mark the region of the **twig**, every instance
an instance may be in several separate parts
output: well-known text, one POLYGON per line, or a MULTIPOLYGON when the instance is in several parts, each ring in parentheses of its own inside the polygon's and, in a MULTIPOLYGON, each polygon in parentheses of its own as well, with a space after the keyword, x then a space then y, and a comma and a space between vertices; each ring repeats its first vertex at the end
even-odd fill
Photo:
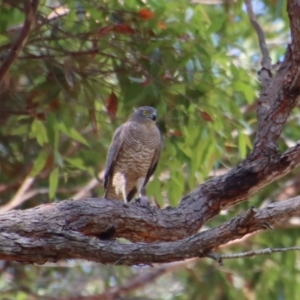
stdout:
MULTIPOLYGON (((181 268, 189 266, 197 261, 197 259, 189 259, 185 261, 160 265, 155 267, 148 271, 138 274, 132 278, 128 279, 125 283, 114 287, 109 288, 103 292, 104 293, 88 296, 80 296, 80 295, 68 297, 55 298, 57 300, 111 300, 120 299, 129 293, 142 287, 152 282, 161 276, 167 273, 173 272, 181 268)), ((54 300, 54 298, 47 297, 46 299, 50 300, 54 300)))
POLYGON ((28 38, 31 30, 35 22, 36 17, 36 13, 38 5, 38 0, 32 0, 32 2, 29 0, 25 0, 24 3, 25 17, 25 21, 22 29, 19 36, 6 57, 0 68, 0 87, 3 83, 3 81, 5 76, 13 63, 18 56, 24 46, 25 45, 28 38))
MULTIPOLYGON (((75 194, 70 198, 76 200, 82 199, 86 197, 89 197, 91 193, 90 192, 92 189, 99 185, 99 181, 97 178, 93 178, 83 187, 75 194)), ((104 170, 102 170, 98 175, 97 174, 98 178, 102 179, 104 175, 104 170)))
POLYGON ((252 25, 254 28, 257 34, 260 48, 262 55, 261 65, 262 67, 261 71, 259 74, 260 79, 263 85, 264 86, 265 86, 269 83, 271 76, 272 78, 271 69, 271 60, 268 49, 266 44, 264 32, 257 21, 252 8, 251 0, 245 0, 246 7, 248 15, 252 25))
POLYGON ((98 185, 99 185, 99 181, 95 178, 93 178, 83 187, 75 194, 70 198, 76 200, 82 199, 91 195, 90 191, 98 185))
POLYGON ((16 207, 21 204, 29 198, 23 196, 27 193, 27 191, 35 180, 35 177, 26 177, 22 184, 15 195, 9 202, 4 205, 0 207, 0 213, 3 213, 8 211, 16 207))
POLYGON ((224 259, 234 259, 238 258, 251 257, 261 255, 269 255, 273 253, 281 252, 294 251, 300 251, 300 247, 298 246, 293 246, 295 247, 279 248, 269 248, 254 250, 249 251, 245 252, 228 254, 219 254, 211 253, 218 256, 221 260, 224 259))
POLYGON ((166 273, 176 271, 174 270, 184 267, 192 261, 193 262, 197 261, 195 259, 191 259, 186 261, 167 264, 153 269, 143 274, 139 274, 133 278, 132 278, 123 284, 119 286, 114 287, 107 290, 103 293, 99 295, 97 299, 102 300, 111 300, 118 299, 132 291, 142 287, 157 279, 159 277, 166 273))
POLYGON ((220 254, 214 253, 211 253, 213 252, 207 254, 204 256, 212 259, 216 261, 221 266, 223 266, 222 258, 220 254))

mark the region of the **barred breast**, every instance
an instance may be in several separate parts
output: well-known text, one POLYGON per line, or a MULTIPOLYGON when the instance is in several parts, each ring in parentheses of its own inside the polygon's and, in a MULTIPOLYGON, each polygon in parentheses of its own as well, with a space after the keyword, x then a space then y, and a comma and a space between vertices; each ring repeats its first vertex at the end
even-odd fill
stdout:
MULTIPOLYGON (((139 124, 135 122, 128 122, 122 131, 122 137, 123 145, 119 152, 117 161, 114 166, 114 171, 112 183, 116 188, 119 183, 122 183, 123 178, 126 177, 126 194, 134 188, 138 179, 138 178, 145 177, 151 164, 155 151, 160 145, 160 134, 158 129, 154 123, 150 125, 139 124)), ((122 198, 119 194, 117 199, 122 198)))

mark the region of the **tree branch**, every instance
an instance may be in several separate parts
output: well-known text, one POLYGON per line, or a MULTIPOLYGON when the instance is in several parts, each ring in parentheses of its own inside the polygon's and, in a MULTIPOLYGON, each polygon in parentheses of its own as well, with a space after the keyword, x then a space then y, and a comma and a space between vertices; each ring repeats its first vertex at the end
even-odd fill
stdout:
MULTIPOLYGON (((260 210, 251 209, 247 212, 236 217, 220 226, 177 241, 154 243, 122 243, 116 240, 102 241, 94 237, 89 237, 78 232, 73 231, 65 221, 61 219, 53 220, 52 215, 42 214, 42 211, 47 212, 47 205, 24 211, 14 211, 1 215, 0 226, 0 259, 9 260, 16 260, 20 262, 41 264, 48 261, 55 262, 61 259, 74 259, 81 258, 103 263, 130 265, 161 263, 176 261, 196 257, 204 257, 217 247, 228 242, 242 237, 247 234, 260 230, 267 229, 294 216, 300 216, 300 196, 286 201, 272 204, 260 210)), ((73 201, 75 206, 80 203, 91 208, 100 215, 104 212, 95 208, 96 200, 88 199, 83 201, 73 201)), ((133 224, 135 220, 125 220, 129 224, 133 224)), ((124 208, 125 215, 130 208, 124 208)), ((61 203, 56 203, 57 211, 61 203)), ((154 214, 160 210, 151 210, 154 214)), ((103 200, 97 202, 113 202, 103 200)), ((87 216, 90 220, 95 216, 87 216)), ((145 208, 136 207, 140 210, 145 208)), ((157 220, 157 222, 168 220, 157 220)), ((71 203, 72 201, 64 201, 71 203)))
POLYGON ((239 253, 223 254, 219 255, 217 254, 221 260, 226 259, 234 259, 239 258, 252 257, 260 255, 269 255, 273 253, 283 252, 292 251, 300 251, 300 247, 299 247, 295 246, 297 247, 278 248, 269 248, 253 250, 245 252, 239 253))
MULTIPOLYGON (((161 265, 141 274, 136 275, 135 277, 131 278, 125 283, 118 286, 112 287, 108 289, 103 293, 98 295, 93 295, 96 296, 95 300, 110 300, 119 299, 130 292, 146 285, 155 280, 159 277, 165 274, 165 273, 172 272, 189 264, 193 261, 193 262, 196 260, 188 260, 188 261, 172 263, 171 264, 161 265)), ((81 300, 93 300, 83 296, 81 300)), ((61 300, 73 300, 71 299, 58 299, 61 300)))
POLYGON ((28 190, 35 180, 35 177, 28 177, 30 176, 26 177, 16 193, 12 199, 2 206, 0 206, 0 213, 3 213, 8 211, 18 206, 28 199, 25 198, 24 195, 28 190))
MULTIPOLYGON (((223 209, 246 200, 265 186, 287 174, 300 164, 300 143, 281 154, 277 150, 277 142, 282 129, 298 99, 300 84, 298 77, 300 65, 296 51, 300 52, 300 34, 296 37, 298 20, 291 12, 292 45, 288 48, 285 59, 276 75, 264 89, 260 97, 257 114, 259 122, 253 150, 245 160, 226 174, 207 181, 183 198, 178 208, 157 209, 153 207, 143 207, 102 199, 70 200, 46 205, 23 211, 13 211, 0 215, 0 259, 15 260, 24 262, 39 263, 61 259, 80 258, 106 263, 125 264, 150 264, 156 262, 160 263, 207 255, 216 247, 250 233, 263 229, 294 216, 300 216, 300 202, 298 198, 270 205, 266 208, 258 211, 251 209, 247 212, 216 228, 194 235, 204 223, 216 215, 223 209), (133 244, 123 244, 115 240, 101 241, 91 236, 97 236, 113 227, 116 237, 122 237, 137 243, 133 244), (147 242, 152 244, 140 243, 147 242)), ((300 9, 300 5, 296 0, 292 0, 288 2, 288 9, 300 9)))
POLYGON ((18 56, 24 46, 25 45, 28 38, 31 30, 35 22, 37 8, 38 6, 38 0, 24 0, 25 20, 24 24, 19 36, 6 57, 0 68, 0 88, 2 84, 5 76, 13 63, 18 56))
POLYGON ((112 287, 108 288, 103 292, 99 294, 91 295, 80 295, 72 296, 54 297, 45 296, 41 299, 50 300, 115 300, 120 299, 129 293, 135 290, 139 289, 148 284, 154 281, 161 276, 169 272, 172 272, 189 264, 195 261, 194 259, 181 262, 179 262, 160 265, 144 272, 139 272, 139 273, 122 284, 112 287))
MULTIPOLYGON (((25 211, 12 211, 6 214, 0 214, 0 225, 7 218, 17 220, 21 215, 23 229, 27 228, 33 234, 43 234, 45 230, 55 230, 59 227, 59 231, 68 230, 77 231, 83 234, 97 236, 104 232, 112 226, 115 231, 115 237, 123 237, 132 241, 144 241, 148 242, 177 240, 196 233, 203 224, 216 215, 222 210, 247 199, 251 195, 270 183, 283 176, 294 168, 300 165, 300 145, 297 145, 271 161, 263 159, 252 165, 249 163, 235 168, 226 174, 208 181, 183 198, 179 207, 160 210, 153 207, 147 208, 115 201, 92 199, 81 201, 68 200, 57 203, 49 204, 25 211), (40 222, 38 232, 30 230, 34 223, 40 222)), ((10 226, 12 231, 20 230, 19 225, 11 221, 10 226)))
POLYGON ((265 37, 264 33, 261 27, 257 21, 252 8, 251 0, 245 0, 246 7, 248 15, 253 27, 255 30, 257 34, 260 48, 262 54, 262 58, 261 63, 262 69, 259 75, 260 75, 260 79, 264 87, 268 85, 270 80, 272 76, 271 71, 271 59, 269 53, 268 48, 266 44, 265 37))
POLYGON ((288 1, 287 2, 287 6, 288 14, 290 21, 291 34, 292 38, 291 50, 292 54, 293 62, 299 65, 300 61, 300 28, 299 23, 300 7, 300 3, 296 0, 290 0, 288 1))
MULTIPOLYGON (((295 0, 290 0, 287 7, 290 19, 292 35, 292 43, 287 49, 284 60, 281 64, 276 76, 266 84, 265 83, 259 98, 257 112, 258 121, 259 125, 254 144, 254 151, 250 154, 250 158, 254 159, 259 156, 272 156, 277 154, 277 141, 283 127, 291 111, 297 103, 300 89, 300 31, 298 22, 300 13, 300 4, 295 0)), ((263 55, 262 66, 269 64, 267 48, 265 44, 263 32, 257 22, 253 13, 250 0, 245 0, 249 17, 259 37, 260 45, 263 55)))

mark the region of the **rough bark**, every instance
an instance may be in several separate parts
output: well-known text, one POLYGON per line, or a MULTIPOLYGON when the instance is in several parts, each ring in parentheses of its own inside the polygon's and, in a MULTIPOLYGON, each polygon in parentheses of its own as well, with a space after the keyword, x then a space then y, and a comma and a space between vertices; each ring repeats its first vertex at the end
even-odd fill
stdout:
MULTIPOLYGON (((125 222, 128 228, 132 226, 131 231, 134 236, 137 222, 143 214, 144 208, 136 207, 130 204, 125 210, 118 202, 102 200, 65 201, 55 205, 55 212, 51 214, 47 205, 24 211, 12 211, 1 216, 0 223, 0 259, 9 260, 16 260, 20 262, 42 264, 48 261, 55 262, 60 259, 81 258, 103 263, 130 265, 171 262, 194 257, 203 257, 210 253, 212 249, 233 240, 258 230, 267 229, 279 222, 284 221, 293 216, 300 216, 300 197, 270 205, 258 211, 253 208, 218 227, 175 241, 167 242, 145 243, 140 242, 132 243, 124 243, 114 240, 102 241, 95 237, 89 237, 75 230, 72 224, 68 224, 63 216, 67 209, 76 206, 78 210, 87 206, 92 210, 104 213, 99 207, 106 203, 113 203, 112 207, 120 213, 119 220, 125 222), (128 212, 132 218, 127 217, 128 212)), ((101 219, 98 215, 85 216, 90 220, 94 218, 101 219)), ((170 226, 173 220, 169 217, 170 226)), ((108 210, 105 215, 111 215, 108 210)), ((129 231, 123 235, 130 235, 129 231)), ((102 223, 107 223, 104 219, 102 223)))
POLYGON ((0 215, 0 259, 13 260, 29 263, 42 263, 61 259, 82 258, 99 262, 130 265, 168 262, 206 255, 212 250, 221 245, 255 231, 268 228, 293 216, 300 216, 300 199, 296 198, 270 205, 258 211, 251 209, 245 213, 216 228, 197 233, 203 224, 218 214, 220 210, 244 201, 268 184, 278 179, 300 165, 300 144, 282 153, 277 150, 277 141, 290 113, 297 103, 300 93, 300 37, 299 30, 300 2, 292 0, 287 3, 291 23, 292 43, 287 49, 285 57, 278 72, 270 80, 265 82, 260 97, 257 111, 258 127, 253 150, 245 160, 226 174, 212 179, 202 184, 182 199, 180 205, 176 208, 159 209, 151 207, 143 207, 102 199, 67 200, 59 203, 54 203, 23 211, 13 211, 0 215), (122 243, 116 240, 102 241, 94 237, 114 227, 116 237, 126 238, 134 243, 122 243))

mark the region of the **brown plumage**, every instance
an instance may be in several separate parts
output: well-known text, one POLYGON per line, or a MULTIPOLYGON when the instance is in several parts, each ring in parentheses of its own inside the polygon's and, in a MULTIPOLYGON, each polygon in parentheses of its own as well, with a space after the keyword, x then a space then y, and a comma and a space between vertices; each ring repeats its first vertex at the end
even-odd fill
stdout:
POLYGON ((145 187, 149 179, 155 170, 160 156, 161 140, 160 133, 155 123, 156 119, 156 111, 153 107, 144 106, 136 109, 127 122, 122 125, 115 131, 108 153, 104 178, 105 198, 110 199, 123 200, 128 203, 137 192, 141 198, 145 195, 145 187))

